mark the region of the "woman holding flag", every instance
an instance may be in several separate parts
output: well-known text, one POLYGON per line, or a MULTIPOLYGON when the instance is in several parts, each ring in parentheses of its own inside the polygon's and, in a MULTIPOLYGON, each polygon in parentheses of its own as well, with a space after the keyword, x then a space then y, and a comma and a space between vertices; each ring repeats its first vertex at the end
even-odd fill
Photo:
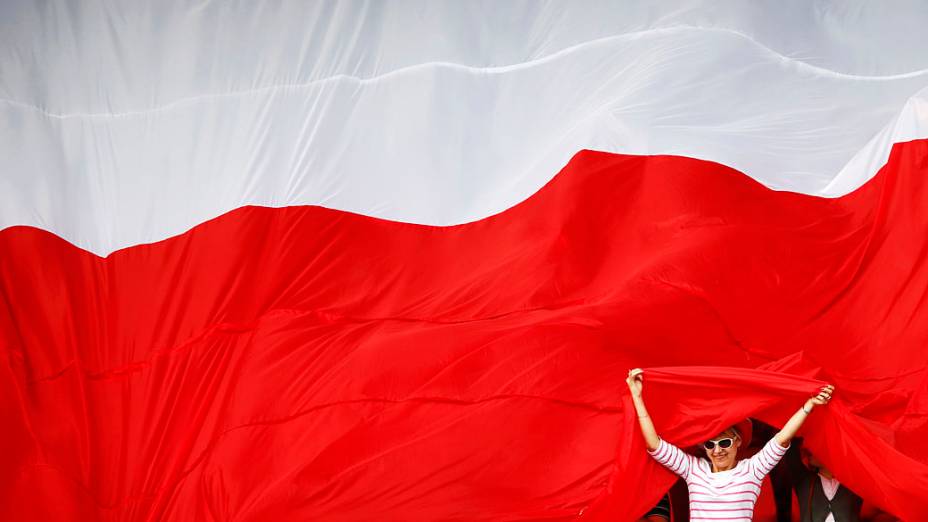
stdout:
POLYGON ((643 373, 642 369, 633 369, 628 372, 627 382, 637 414, 640 428, 650 456, 685 480, 689 492, 690 518, 692 522, 720 520, 750 522, 760 490, 761 482, 786 453, 792 439, 815 407, 826 405, 830 401, 834 388, 830 385, 823 386, 818 394, 806 400, 802 407, 790 418, 779 432, 752 458, 737 461, 738 449, 745 443, 743 429, 737 425, 730 427, 702 444, 708 459, 698 458, 688 454, 660 438, 651 420, 642 397, 643 373))

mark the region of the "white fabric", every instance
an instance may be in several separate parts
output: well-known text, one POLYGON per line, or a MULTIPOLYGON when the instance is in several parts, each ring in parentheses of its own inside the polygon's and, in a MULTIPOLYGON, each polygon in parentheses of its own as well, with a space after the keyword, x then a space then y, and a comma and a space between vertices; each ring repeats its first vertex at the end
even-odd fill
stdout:
MULTIPOLYGON (((836 478, 829 478, 819 474, 818 476, 820 480, 825 496, 829 501, 833 500, 841 483, 836 478)), ((829 513, 824 522, 836 522, 833 513, 829 513)))
POLYGON ((831 197, 859 188, 883 164, 892 143, 928 136, 928 60, 921 31, 928 22, 928 3, 719 2, 282 2, 275 4, 179 1, 119 3, 15 0, 0 3, 0 225, 37 225, 101 256, 127 246, 164 239, 239 206, 316 204, 394 220, 439 225, 463 223, 498 213, 532 195, 581 148, 636 154, 675 154, 717 161, 735 168, 773 188, 831 197))

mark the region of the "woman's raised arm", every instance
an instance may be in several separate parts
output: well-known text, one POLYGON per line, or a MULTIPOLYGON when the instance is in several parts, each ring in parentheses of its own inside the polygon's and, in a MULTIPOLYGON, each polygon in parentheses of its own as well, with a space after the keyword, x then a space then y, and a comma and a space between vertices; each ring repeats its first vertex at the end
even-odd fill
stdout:
POLYGON ((658 447, 660 443, 660 439, 650 418, 642 397, 643 381, 643 370, 637 368, 629 371, 628 376, 626 381, 637 413, 639 425, 647 447, 648 451, 655 451, 658 447))
POLYGON ((812 413, 815 407, 826 405, 831 399, 835 386, 829 385, 822 387, 817 395, 806 400, 804 404, 787 422, 783 427, 775 436, 775 438, 781 447, 788 447, 792 438, 794 437, 804 422, 807 416, 812 413))

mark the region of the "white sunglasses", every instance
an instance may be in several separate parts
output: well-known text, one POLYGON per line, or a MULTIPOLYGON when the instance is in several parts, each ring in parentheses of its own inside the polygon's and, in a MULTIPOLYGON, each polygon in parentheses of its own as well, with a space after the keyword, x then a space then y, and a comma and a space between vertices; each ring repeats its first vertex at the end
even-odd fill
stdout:
POLYGON ((710 440, 703 443, 704 449, 712 451, 717 444, 719 448, 724 449, 730 448, 733 444, 734 438, 725 438, 721 439, 715 440, 710 440))

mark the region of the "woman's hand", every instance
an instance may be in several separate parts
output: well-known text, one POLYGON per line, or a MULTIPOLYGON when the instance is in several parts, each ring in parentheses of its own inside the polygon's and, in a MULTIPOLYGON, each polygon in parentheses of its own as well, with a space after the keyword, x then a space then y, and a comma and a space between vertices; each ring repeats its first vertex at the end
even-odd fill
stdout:
POLYGON ((629 371, 626 381, 632 396, 636 398, 640 398, 642 393, 643 383, 643 370, 636 368, 629 371))
POLYGON ((659 447, 660 439, 651 420, 646 407, 642 398, 643 378, 643 370, 639 368, 629 370, 626 382, 629 388, 632 399, 638 419, 639 425, 647 447, 649 451, 654 451, 659 447))
POLYGON ((818 394, 806 400, 802 408, 795 413, 775 436, 778 443, 784 448, 788 447, 791 440, 796 434, 808 416, 816 406, 821 406, 825 405, 831 400, 834 389, 833 385, 826 385, 819 390, 818 394))
POLYGON ((810 413, 815 406, 823 406, 828 404, 832 397, 834 390, 834 386, 829 384, 821 388, 818 394, 808 399, 802 408, 810 413))

